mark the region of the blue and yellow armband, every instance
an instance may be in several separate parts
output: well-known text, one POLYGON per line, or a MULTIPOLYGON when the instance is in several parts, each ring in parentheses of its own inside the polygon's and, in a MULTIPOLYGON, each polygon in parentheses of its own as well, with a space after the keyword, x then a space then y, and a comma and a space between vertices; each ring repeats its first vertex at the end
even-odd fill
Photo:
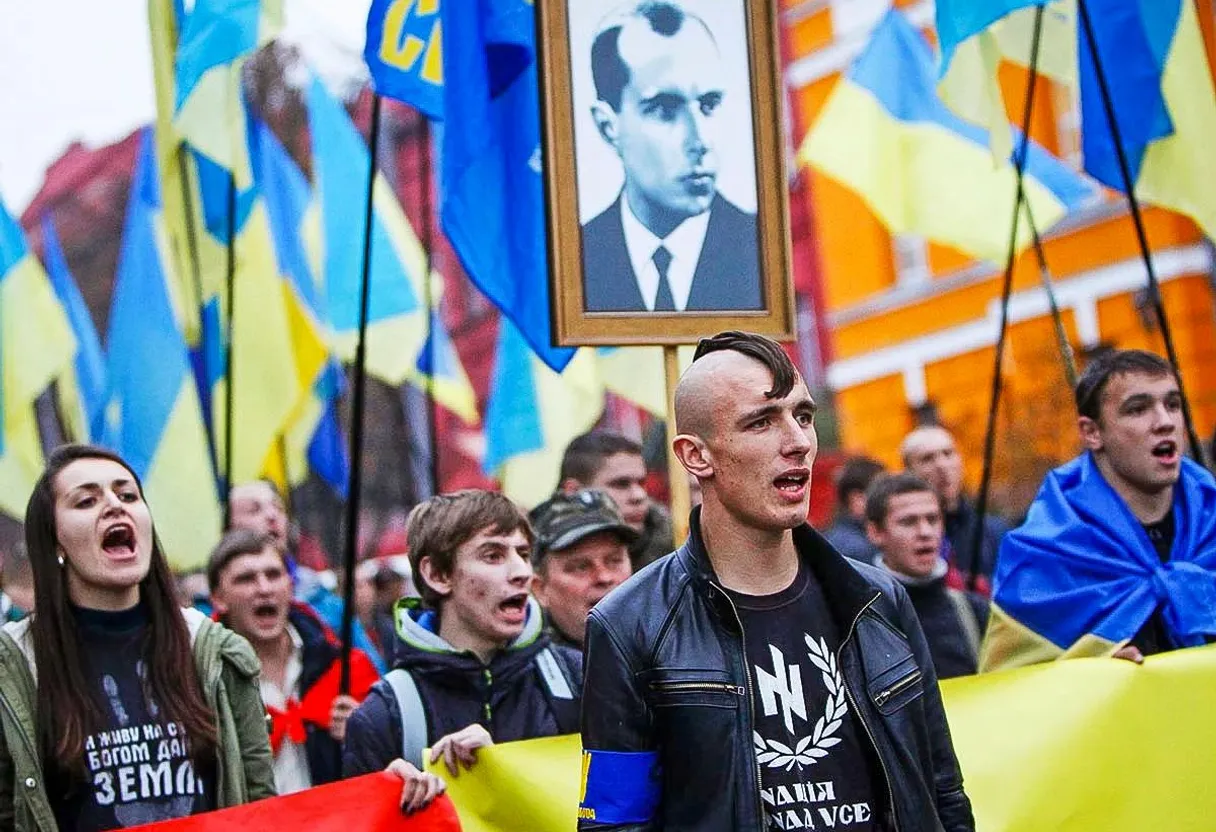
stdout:
POLYGON ((658 807, 660 792, 660 772, 658 752, 623 752, 584 750, 582 758, 582 785, 578 818, 608 824, 643 823, 652 820, 658 807))

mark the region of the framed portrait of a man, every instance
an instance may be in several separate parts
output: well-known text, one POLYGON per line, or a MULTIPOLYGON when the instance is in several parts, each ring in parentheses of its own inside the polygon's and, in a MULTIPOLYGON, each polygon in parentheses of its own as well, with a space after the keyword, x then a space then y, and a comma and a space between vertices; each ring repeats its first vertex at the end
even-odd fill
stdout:
POLYGON ((727 328, 740 328, 789 339, 794 331, 790 280, 787 199, 775 0, 549 0, 537 4, 544 117, 544 155, 555 338, 561 344, 678 344, 727 328))

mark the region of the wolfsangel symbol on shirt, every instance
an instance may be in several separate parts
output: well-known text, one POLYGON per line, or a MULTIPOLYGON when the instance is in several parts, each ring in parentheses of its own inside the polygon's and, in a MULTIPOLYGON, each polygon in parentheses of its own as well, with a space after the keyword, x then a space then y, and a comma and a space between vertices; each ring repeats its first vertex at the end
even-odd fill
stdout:
MULTIPOLYGON (((757 732, 753 733, 758 764, 790 771, 796 766, 800 769, 814 764, 829 754, 828 749, 840 743, 841 739, 835 736, 847 711, 847 701, 843 683, 834 654, 829 650, 824 639, 817 641, 804 633, 810 661, 820 672, 828 695, 823 715, 818 719, 810 735, 799 738, 793 748, 777 740, 766 740, 757 732)), ((781 652, 771 647, 778 676, 773 676, 757 667, 766 714, 776 713, 775 698, 780 695, 787 710, 786 718, 787 726, 792 723, 788 713, 792 703, 802 700, 800 670, 796 665, 789 668, 788 675, 781 652)), ((798 714, 805 717, 805 712, 798 714)))

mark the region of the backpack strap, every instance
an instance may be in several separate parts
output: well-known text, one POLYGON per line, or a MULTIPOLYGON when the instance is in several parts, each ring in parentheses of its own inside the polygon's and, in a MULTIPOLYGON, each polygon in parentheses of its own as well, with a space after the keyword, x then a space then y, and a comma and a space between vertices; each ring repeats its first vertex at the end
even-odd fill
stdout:
POLYGON ((534 660, 561 734, 575 733, 579 732, 580 712, 580 699, 575 689, 582 686, 574 680, 561 655, 550 645, 538 652, 534 660))
POLYGON ((401 757, 419 768, 423 770, 423 755, 427 740, 428 730, 426 715, 416 682, 408 672, 403 669, 397 668, 386 674, 384 678, 391 688, 399 706, 401 721, 402 742, 401 757))
POLYGON ((964 591, 951 588, 947 588, 947 595, 953 604, 958 618, 973 656, 979 658, 981 640, 982 636, 976 614, 967 595, 964 591))

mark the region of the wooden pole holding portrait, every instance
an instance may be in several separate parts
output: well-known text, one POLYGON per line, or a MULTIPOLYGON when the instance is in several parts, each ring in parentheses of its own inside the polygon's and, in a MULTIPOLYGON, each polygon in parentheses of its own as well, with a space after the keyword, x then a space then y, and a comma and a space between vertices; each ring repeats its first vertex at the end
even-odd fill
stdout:
POLYGON ((564 346, 663 345, 668 410, 667 429, 670 489, 677 542, 683 537, 690 506, 689 479, 670 447, 675 437, 674 391, 678 376, 677 347, 725 330, 746 330, 789 342, 794 338, 794 311, 778 49, 777 0, 555 0, 537 5, 547 212, 554 343, 564 346))

